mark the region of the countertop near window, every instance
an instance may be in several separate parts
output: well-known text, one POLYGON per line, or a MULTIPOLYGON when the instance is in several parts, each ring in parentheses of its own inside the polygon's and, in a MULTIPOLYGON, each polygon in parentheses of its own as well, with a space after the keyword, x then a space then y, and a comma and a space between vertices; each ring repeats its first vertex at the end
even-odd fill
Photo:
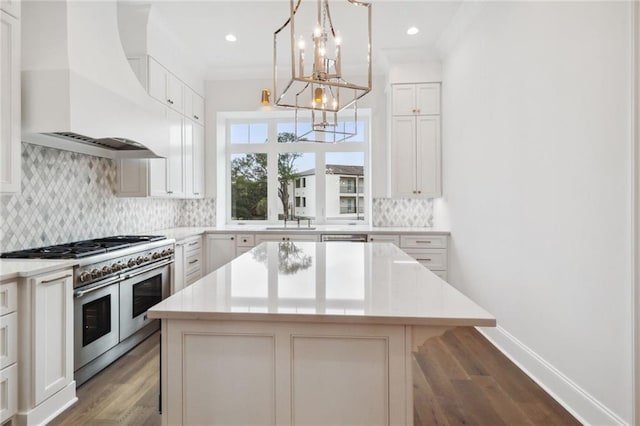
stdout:
POLYGON ((282 223, 271 225, 267 225, 263 224, 259 225, 240 225, 236 224, 212 227, 183 227, 171 228, 147 232, 142 234, 149 235, 163 235, 168 238, 172 238, 178 241, 193 236, 199 235, 205 233, 268 233, 279 234, 292 232, 310 234, 354 234, 358 233, 375 234, 410 234, 433 235, 450 235, 450 231, 441 229, 420 227, 375 227, 367 225, 313 225, 313 229, 308 229, 303 223, 298 229, 297 224, 289 222, 286 230, 281 227, 282 223), (279 229, 265 229, 269 227, 279 227, 279 229))
POLYGON ((10 279, 20 277, 28 277, 45 273, 73 267, 78 265, 78 261, 74 259, 58 260, 26 259, 0 259, 0 280, 10 279))

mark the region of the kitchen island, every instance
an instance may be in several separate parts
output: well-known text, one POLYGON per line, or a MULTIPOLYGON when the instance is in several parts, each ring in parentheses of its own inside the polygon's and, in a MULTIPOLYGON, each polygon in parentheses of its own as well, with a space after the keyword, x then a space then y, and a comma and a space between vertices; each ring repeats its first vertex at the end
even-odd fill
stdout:
POLYGON ((428 339, 457 326, 495 326, 494 317, 395 246, 387 243, 274 243, 261 244, 149 310, 149 317, 162 319, 162 390, 163 424, 233 424, 404 425, 413 423, 412 352, 428 339))

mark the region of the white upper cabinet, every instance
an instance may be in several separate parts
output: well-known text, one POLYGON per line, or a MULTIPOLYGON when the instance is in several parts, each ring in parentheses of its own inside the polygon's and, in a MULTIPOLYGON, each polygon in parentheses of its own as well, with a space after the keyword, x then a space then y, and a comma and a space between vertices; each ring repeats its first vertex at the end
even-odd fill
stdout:
POLYGON ((170 132, 170 151, 167 159, 131 160, 120 160, 119 165, 117 195, 129 197, 203 198, 205 193, 204 162, 204 99, 148 54, 140 57, 128 58, 132 69, 150 96, 166 105, 170 132))
POLYGON ((425 83, 423 84, 398 84, 392 86, 392 110, 394 114, 391 119, 391 196, 395 198, 432 198, 441 196, 441 146, 439 104, 440 104, 439 83, 425 83))
POLYGON ((188 118, 196 123, 200 124, 204 124, 204 99, 189 87, 185 86, 184 109, 184 115, 188 118))
POLYGON ((15 193, 20 192, 21 160, 20 152, 21 148, 21 111, 20 38, 20 21, 15 17, 4 11, 6 6, 8 10, 19 9, 19 4, 15 2, 1 2, 3 11, 0 11, 0 154, 0 193, 15 193))
POLYGON ((440 83, 421 83, 419 84, 394 84, 392 92, 392 115, 396 116, 403 115, 440 115, 440 83))
POLYGON ((176 111, 183 113, 184 109, 183 100, 184 85, 179 79, 160 64, 152 57, 148 55, 148 78, 147 76, 148 91, 151 96, 176 111))
POLYGON ((170 123, 170 153, 167 159, 167 193, 174 197, 181 197, 185 196, 184 161, 184 131, 185 119, 179 114, 170 110, 168 114, 170 123))
POLYGON ((192 196, 198 198, 204 197, 204 189, 205 173, 204 166, 205 150, 204 143, 205 145, 204 127, 197 125, 193 125, 192 162, 192 167, 186 167, 187 172, 191 174, 193 182, 192 187, 192 196))

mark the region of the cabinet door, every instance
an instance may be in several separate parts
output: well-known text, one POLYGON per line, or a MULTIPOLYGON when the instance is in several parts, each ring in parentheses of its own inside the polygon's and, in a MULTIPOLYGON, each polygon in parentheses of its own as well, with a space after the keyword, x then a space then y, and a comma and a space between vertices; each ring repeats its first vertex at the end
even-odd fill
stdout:
POLYGON ((416 88, 414 84, 397 84, 392 86, 392 115, 414 115, 416 108, 416 96, 415 92, 416 88))
POLYGON ((156 159, 149 159, 149 172, 148 176, 149 182, 149 193, 151 196, 166 197, 168 193, 168 180, 167 159, 161 158, 156 159))
POLYGON ((172 270, 173 270, 173 274, 171 294, 173 294, 181 290, 185 287, 185 249, 184 242, 179 242, 175 244, 174 263, 172 270))
POLYGON ((184 122, 184 118, 179 114, 173 111, 169 111, 168 114, 170 125, 170 147, 169 156, 167 160, 167 193, 174 197, 181 197, 185 195, 185 190, 183 168, 183 158, 184 134, 183 130, 184 122))
POLYGON ((440 84, 437 83, 416 84, 416 113, 419 115, 440 115, 440 84))
POLYGON ((416 181, 417 196, 420 198, 431 198, 441 196, 441 154, 440 131, 440 120, 439 116, 419 116, 417 119, 417 157, 416 181))
POLYGON ((117 195, 125 197, 144 197, 148 195, 148 161, 143 159, 124 159, 119 161, 118 166, 118 188, 117 195))
POLYGON ((184 109, 183 93, 184 85, 176 76, 169 72, 167 72, 167 101, 170 107, 178 112, 183 113, 184 109))
POLYGON ((183 134, 183 155, 184 179, 185 197, 194 197, 194 175, 193 171, 194 159, 194 152, 193 147, 194 141, 194 137, 193 133, 195 125, 189 119, 184 119, 183 134))
POLYGON ((235 245, 236 247, 235 235, 229 234, 208 234, 206 237, 207 242, 206 246, 207 266, 207 274, 215 270, 229 262, 235 257, 235 245))
POLYGON ((66 270, 35 277, 30 285, 34 285, 35 291, 33 310, 33 352, 35 360, 34 373, 34 389, 35 405, 39 404, 69 384, 73 379, 73 304, 72 293, 73 289, 72 270, 66 270))
POLYGON ((21 107, 20 80, 20 34, 19 21, 5 12, 0 12, 0 130, 0 193, 15 193, 20 192, 20 175, 21 159, 20 155, 21 143, 21 116, 20 111, 21 107))
POLYGON ((392 197, 397 198, 411 198, 415 197, 417 193, 416 188, 416 118, 412 116, 410 117, 392 117, 392 135, 391 142, 392 146, 391 161, 392 197))
POLYGON ((153 58, 149 55, 148 62, 148 91, 151 96, 164 104, 168 104, 167 87, 167 81, 168 71, 153 58))
POLYGON ((204 197, 205 187, 205 171, 204 167, 205 159, 205 142, 204 127, 197 124, 193 126, 193 165, 192 169, 193 179, 193 196, 199 198, 204 197))
POLYGON ((204 110, 205 106, 204 105, 205 101, 201 96, 194 92, 193 94, 192 111, 192 116, 193 120, 200 124, 204 124, 204 110))

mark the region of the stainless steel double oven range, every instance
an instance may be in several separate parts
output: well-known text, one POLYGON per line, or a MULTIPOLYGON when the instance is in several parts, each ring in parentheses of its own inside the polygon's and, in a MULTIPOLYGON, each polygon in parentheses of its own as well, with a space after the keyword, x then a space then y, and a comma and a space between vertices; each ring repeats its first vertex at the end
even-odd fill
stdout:
POLYGON ((161 236, 117 236, 29 250, 1 254, 6 258, 41 258, 54 259, 77 258, 80 265, 74 270, 74 373, 76 383, 80 385, 160 328, 158 321, 147 319, 146 311, 169 295, 171 284, 171 266, 174 261, 174 241, 161 236))

